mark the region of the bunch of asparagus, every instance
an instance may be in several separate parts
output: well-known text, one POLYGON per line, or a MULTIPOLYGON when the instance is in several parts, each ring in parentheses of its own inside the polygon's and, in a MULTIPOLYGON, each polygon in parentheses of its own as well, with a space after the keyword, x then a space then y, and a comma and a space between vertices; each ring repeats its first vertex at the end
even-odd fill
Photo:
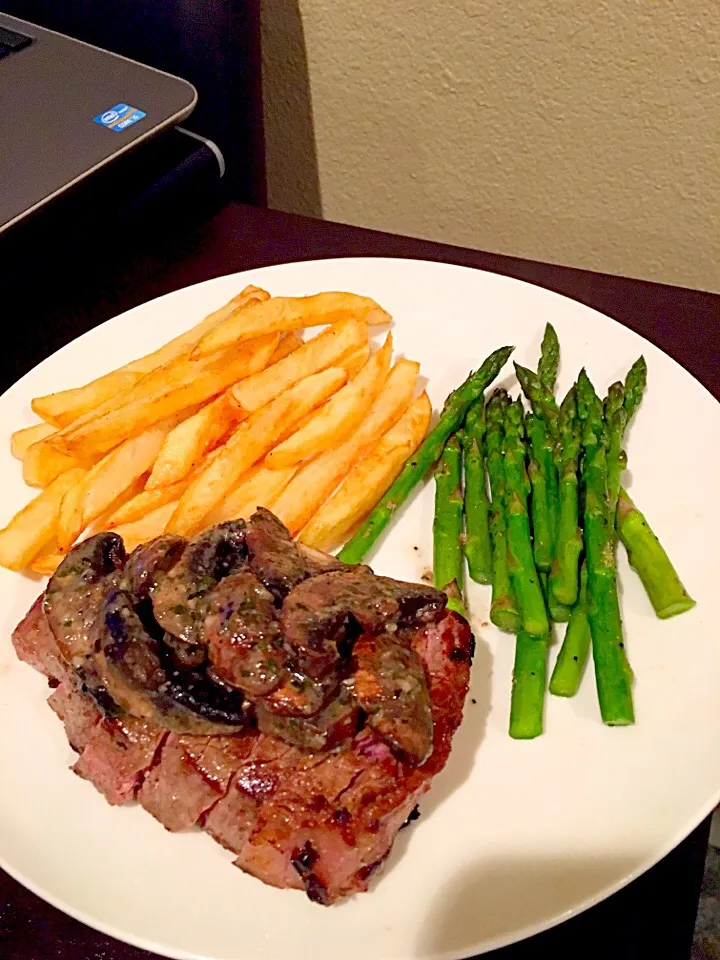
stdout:
POLYGON ((542 733, 548 657, 555 622, 568 624, 549 684, 551 694, 568 697, 577 693, 591 648, 601 715, 607 725, 633 724, 632 675, 625 649, 617 592, 616 544, 621 539, 659 617, 671 617, 694 606, 657 537, 620 483, 627 460, 623 447, 626 430, 641 400, 646 384, 646 365, 642 356, 631 368, 624 382, 613 383, 603 403, 583 369, 560 405, 554 395, 561 350, 554 328, 546 325, 537 372, 515 363, 517 378, 531 409, 526 414, 521 399, 512 400, 504 389, 496 389, 486 402, 485 394, 510 356, 512 346, 496 350, 447 400, 437 424, 362 525, 338 555, 343 562, 360 563, 413 489, 435 464, 434 575, 436 585, 447 592, 449 607, 465 616, 464 561, 473 580, 492 587, 490 618, 498 628, 516 636, 509 734, 515 738, 532 738, 542 733))

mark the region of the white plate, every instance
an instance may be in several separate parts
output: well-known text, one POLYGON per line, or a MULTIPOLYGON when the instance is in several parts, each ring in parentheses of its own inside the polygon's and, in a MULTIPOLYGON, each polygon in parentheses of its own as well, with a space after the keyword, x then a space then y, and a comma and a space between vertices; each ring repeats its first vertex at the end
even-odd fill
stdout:
MULTIPOLYGON (((717 501, 720 454, 720 408, 707 391, 665 354, 607 317, 570 300, 512 279, 437 263, 383 259, 347 259, 276 266, 209 281, 136 308, 90 332, 42 363, 0 398, 1 523, 29 498, 17 464, 9 454, 9 434, 31 420, 30 397, 86 381, 162 343, 226 301, 248 282, 266 287, 274 294, 305 294, 344 288, 374 297, 394 315, 397 351, 420 360, 434 407, 490 352, 504 343, 517 343, 516 359, 534 365, 545 321, 555 323, 563 350, 560 388, 566 389, 584 363, 600 391, 621 375, 642 351, 648 360, 649 386, 629 442, 630 487, 664 542, 698 605, 693 611, 667 623, 656 620, 641 586, 621 555, 622 603, 630 657, 635 673, 636 726, 608 729, 600 723, 591 674, 574 700, 548 699, 545 736, 530 742, 512 742, 507 733, 513 641, 487 625, 489 590, 474 586, 469 593, 478 643, 470 700, 447 767, 421 805, 422 819, 399 837, 385 871, 369 892, 333 909, 318 908, 297 892, 274 890, 232 868, 229 855, 202 833, 171 835, 139 807, 112 808, 88 785, 67 770, 72 757, 60 724, 45 704, 47 689, 44 679, 14 657, 9 634, 38 592, 40 584, 0 570, 0 864, 54 905, 109 934, 173 957, 205 957, 217 960, 395 960, 463 957, 526 937, 596 903, 651 866, 687 835, 720 799, 720 651, 716 614, 720 512, 717 501)), ((377 572, 417 579, 431 562, 432 489, 427 485, 412 502, 372 560, 377 572)))

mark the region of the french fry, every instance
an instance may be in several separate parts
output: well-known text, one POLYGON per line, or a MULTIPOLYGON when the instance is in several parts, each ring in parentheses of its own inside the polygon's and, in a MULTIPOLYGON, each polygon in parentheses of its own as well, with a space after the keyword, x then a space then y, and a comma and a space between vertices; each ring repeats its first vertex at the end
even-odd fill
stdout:
POLYGON ((349 378, 355 377, 365 364, 370 356, 370 345, 369 342, 345 355, 340 362, 346 371, 349 378))
MULTIPOLYGON (((62 429, 58 432, 58 441, 67 434, 71 428, 78 428, 123 405, 153 394, 160 386, 169 389, 186 381, 190 372, 200 369, 190 364, 189 349, 185 353, 144 374, 140 372, 130 372, 125 370, 115 371, 81 388, 82 400, 77 402, 67 415, 59 415, 54 419, 62 429), (123 377, 127 384, 122 388, 123 377)), ((206 363, 213 363, 216 358, 206 358, 206 363)))
MULTIPOLYGON (((304 341, 296 332, 291 332, 282 336, 280 341, 267 366, 274 364, 288 356, 303 345, 304 341)), ((236 422, 245 418, 244 412, 239 410, 233 402, 231 392, 232 388, 228 388, 224 394, 226 401, 230 406, 233 414, 233 418, 236 422)), ((347 367, 345 363, 343 365, 347 367)))
POLYGON ((400 358, 389 373, 385 384, 366 417, 353 436, 340 446, 325 452, 301 468, 273 504, 273 511, 294 535, 300 532, 349 471, 353 463, 361 457, 394 424, 400 419, 410 403, 416 384, 419 371, 419 364, 400 358))
POLYGON ((377 445, 361 460, 353 466, 339 488, 319 509, 302 531, 298 539, 306 545, 327 551, 337 546, 344 538, 371 510, 396 478, 406 461, 416 450, 425 436, 432 412, 432 406, 427 394, 423 393, 413 401, 398 422, 388 430, 377 445))
POLYGON ((236 342, 272 332, 286 332, 310 327, 336 323, 352 318, 369 325, 390 323, 391 317, 375 301, 367 297, 341 292, 328 292, 306 297, 274 297, 262 303, 240 307, 201 338, 194 351, 194 356, 204 356, 225 348, 236 342))
POLYGON ((136 521, 115 527, 112 531, 122 537, 126 550, 130 552, 143 543, 155 538, 165 532, 167 523, 177 506, 177 500, 160 506, 136 521))
POLYGON ((58 517, 57 540, 61 551, 68 551, 87 526, 102 516, 106 523, 96 525, 100 529, 107 529, 111 515, 108 511, 122 508, 125 495, 130 499, 137 491, 137 482, 148 470, 167 431, 167 426, 157 426, 135 438, 131 438, 90 469, 74 487, 67 491, 60 506, 58 517))
POLYGON ((249 285, 226 304, 210 314, 189 330, 170 341, 152 353, 129 363, 123 368, 136 372, 147 373, 191 351, 201 338, 215 326, 223 322, 238 309, 251 303, 259 303, 270 299, 270 293, 253 285, 249 285))
POLYGON ((180 357, 170 361, 140 377, 134 386, 118 396, 109 399, 76 419, 69 425, 48 439, 48 443, 62 450, 66 436, 79 432, 102 417, 124 407, 144 401, 153 401, 176 390, 197 379, 200 374, 207 371, 216 372, 228 358, 223 354, 202 358, 198 361, 191 361, 187 352, 180 357))
POLYGON ((203 358, 199 363, 192 361, 186 355, 177 360, 171 361, 139 378, 135 385, 121 394, 107 400, 75 419, 67 426, 61 429, 45 442, 61 450, 67 436, 75 433, 104 416, 123 407, 146 400, 154 400, 158 397, 166 395, 190 382, 207 369, 215 370, 218 363, 218 357, 203 358))
POLYGON ((46 576, 51 576, 65 557, 66 553, 60 550, 56 541, 51 541, 48 545, 44 547, 30 563, 29 568, 32 572, 46 576))
POLYGON ((22 460, 30 446, 53 435, 56 431, 55 427, 48 423, 43 422, 15 431, 11 436, 11 454, 18 459, 22 460))
POLYGON ((68 551, 74 543, 100 532, 109 529, 114 514, 123 508, 126 503, 136 498, 143 489, 147 474, 143 473, 130 482, 107 507, 88 521, 85 516, 84 502, 87 491, 91 489, 101 470, 107 468, 105 459, 87 471, 82 481, 66 493, 59 511, 57 536, 58 548, 63 552, 68 551))
POLYGON ((65 493, 59 508, 56 536, 57 546, 61 552, 67 552, 74 543, 84 528, 83 507, 84 485, 91 471, 87 471, 79 481, 65 493))
POLYGON ((137 521, 149 513, 170 502, 177 502, 189 485, 190 477, 188 476, 173 484, 154 489, 144 489, 140 491, 133 497, 117 507, 108 518, 107 525, 112 527, 137 521))
POLYGON ((161 423, 126 441, 115 449, 94 467, 83 483, 82 500, 82 512, 83 524, 86 525, 110 507, 136 480, 150 469, 168 432, 168 423, 161 423))
POLYGON ((263 407, 293 385, 308 376, 335 365, 347 354, 367 343, 368 335, 367 325, 351 318, 337 324, 310 340, 279 362, 235 384, 230 393, 233 403, 241 413, 249 414, 263 407))
POLYGON ((283 335, 274 353, 269 362, 268 366, 272 365, 290 354, 302 346, 304 342, 301 336, 295 332, 291 332, 283 335))
POLYGON ((184 493, 168 525, 169 532, 185 535, 198 530, 206 516, 227 496, 242 475, 256 463, 277 443, 290 433, 307 414, 330 396, 346 382, 345 369, 332 367, 304 379, 281 394, 239 426, 207 469, 201 472, 184 493))
MULTIPOLYGON (((73 425, 68 432, 62 431, 46 442, 60 443, 65 451, 81 459, 105 453, 129 436, 135 435, 155 424, 172 416, 209 400, 240 379, 263 369, 276 347, 279 339, 278 333, 242 345, 232 356, 197 372, 190 369, 183 372, 184 383, 169 390, 161 386, 151 395, 120 407, 82 426, 73 425)), ((189 360, 185 366, 192 366, 189 360)))
POLYGON ((31 401, 33 411, 49 423, 57 427, 64 427, 80 416, 95 408, 106 401, 117 397, 135 385, 142 377, 142 373, 125 370, 116 370, 83 386, 36 398, 31 401))
POLYGON ((29 486, 38 487, 45 487, 63 473, 72 468, 78 466, 77 460, 68 454, 55 448, 49 441, 57 434, 53 433, 50 437, 38 441, 27 448, 23 461, 23 479, 29 486))
POLYGON ((151 490, 176 483, 188 475, 208 450, 217 444, 228 431, 236 418, 234 409, 222 393, 218 398, 203 407, 193 415, 180 423, 169 432, 158 454, 147 483, 147 490, 151 490))
POLYGON ((267 465, 272 469, 282 469, 299 463, 329 449, 349 436, 364 418, 386 380, 391 361, 393 347, 392 334, 388 334, 383 347, 371 357, 357 375, 308 418, 291 436, 271 450, 266 459, 267 465))
POLYGON ((254 467, 243 476, 236 487, 212 512, 206 519, 205 523, 210 526, 227 521, 251 516, 260 505, 270 509, 274 500, 281 492, 296 472, 296 466, 283 469, 268 469, 264 461, 254 467))
POLYGON ((112 521, 115 514, 128 502, 132 500, 142 492, 148 474, 143 474, 132 484, 104 511, 87 524, 76 539, 74 543, 78 543, 101 532, 109 531, 113 525, 112 521))
POLYGON ((269 299, 269 294, 259 288, 250 286, 246 288, 227 304, 207 317, 194 327, 170 341, 155 351, 101 377, 83 386, 36 398, 32 402, 32 409, 42 418, 59 427, 64 427, 80 417, 108 402, 112 402, 139 382, 144 375, 176 360, 183 355, 189 356, 191 350, 199 339, 215 325, 224 320, 234 311, 245 304, 269 299))
POLYGON ((9 524, 0 533, 0 565, 19 572, 27 567, 34 558, 56 535, 58 510, 66 492, 82 478, 84 471, 75 467, 51 482, 49 486, 13 517, 9 524))

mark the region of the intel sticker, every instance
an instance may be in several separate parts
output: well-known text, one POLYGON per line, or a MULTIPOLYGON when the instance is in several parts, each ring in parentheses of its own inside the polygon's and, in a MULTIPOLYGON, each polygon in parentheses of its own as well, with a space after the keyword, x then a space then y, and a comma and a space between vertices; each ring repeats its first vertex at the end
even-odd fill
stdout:
POLYGON ((115 106, 94 118, 94 122, 100 125, 111 129, 120 132, 126 129, 146 116, 145 112, 129 105, 121 103, 115 106))

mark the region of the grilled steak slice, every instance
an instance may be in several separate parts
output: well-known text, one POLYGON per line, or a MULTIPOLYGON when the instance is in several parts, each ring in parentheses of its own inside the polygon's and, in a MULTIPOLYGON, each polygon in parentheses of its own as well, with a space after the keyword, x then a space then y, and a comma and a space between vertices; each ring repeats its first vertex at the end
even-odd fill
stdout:
POLYGON ((208 594, 220 580, 244 566, 246 555, 244 521, 231 521, 213 527, 190 542, 179 560, 169 571, 158 573, 152 593, 152 605, 155 618, 162 628, 177 639, 180 654, 185 648, 187 655, 186 663, 195 665, 204 659, 202 629, 208 610, 208 594), (200 647, 200 659, 196 650, 186 650, 194 647, 200 647))
POLYGON ((278 612, 274 604, 272 595, 252 572, 245 570, 227 577, 209 594, 209 612, 205 622, 204 636, 208 646, 208 654, 216 675, 224 682, 253 696, 267 693, 279 684, 282 678, 284 661, 284 646, 280 631, 278 612))
POLYGON ((68 674, 68 667, 61 653, 44 611, 43 605, 44 595, 40 595, 34 603, 24 618, 18 625, 12 635, 12 641, 18 658, 33 667, 54 682, 62 682, 68 674))
POLYGON ((174 832, 188 829, 197 823, 205 812, 225 796, 233 773, 249 756, 256 738, 254 733, 238 736, 178 736, 172 733, 163 745, 159 762, 149 770, 137 795, 138 802, 169 830, 174 832))
POLYGON ((66 677, 48 698, 48 703, 64 725, 66 734, 71 747, 78 753, 82 753, 90 740, 93 733, 102 716, 94 701, 84 693, 80 682, 71 672, 66 677))
POLYGON ((268 709, 263 699, 255 703, 255 710, 259 731, 277 737, 303 750, 320 751, 334 748, 352 739, 358 729, 359 709, 347 686, 341 685, 338 693, 326 706, 313 716, 306 717, 290 716, 277 713, 268 709))
POLYGON ((162 743, 168 735, 167 731, 148 721, 126 716, 115 719, 105 719, 96 725, 81 755, 72 768, 79 776, 91 782, 111 805, 120 805, 133 798, 147 769, 151 766, 162 743))
POLYGON ((376 576, 365 566, 320 574, 299 584, 288 596, 283 606, 281 620, 283 633, 300 669, 312 677, 318 678, 331 669, 352 644, 361 629, 373 633, 399 626, 411 627, 440 619, 445 608, 446 596, 442 592, 421 584, 412 584, 376 576))
POLYGON ((367 715, 368 723, 390 745, 400 758, 412 764, 423 763, 432 752, 433 722, 428 689, 421 659, 414 650, 401 644, 396 637, 385 634, 363 634, 355 644, 353 655, 356 666, 352 679, 355 698, 367 715))
POLYGON ((292 749, 283 757, 283 775, 257 811, 256 825, 237 856, 236 865, 274 886, 296 886, 300 879, 311 898, 327 904, 349 893, 366 889, 370 876, 387 855, 397 833, 448 758, 452 737, 461 720, 474 643, 466 620, 450 612, 438 623, 429 625, 416 632, 412 642, 426 669, 434 720, 433 753, 423 765, 412 767, 399 761, 373 731, 366 729, 357 736, 349 750, 319 756, 320 762, 311 766, 306 755, 292 749))
POLYGON ((274 738, 256 734, 249 743, 247 754, 237 765, 226 794, 204 817, 204 829, 222 846, 236 853, 240 851, 256 824, 257 813, 262 800, 274 793, 284 775, 283 758, 297 753, 290 746, 274 738))

